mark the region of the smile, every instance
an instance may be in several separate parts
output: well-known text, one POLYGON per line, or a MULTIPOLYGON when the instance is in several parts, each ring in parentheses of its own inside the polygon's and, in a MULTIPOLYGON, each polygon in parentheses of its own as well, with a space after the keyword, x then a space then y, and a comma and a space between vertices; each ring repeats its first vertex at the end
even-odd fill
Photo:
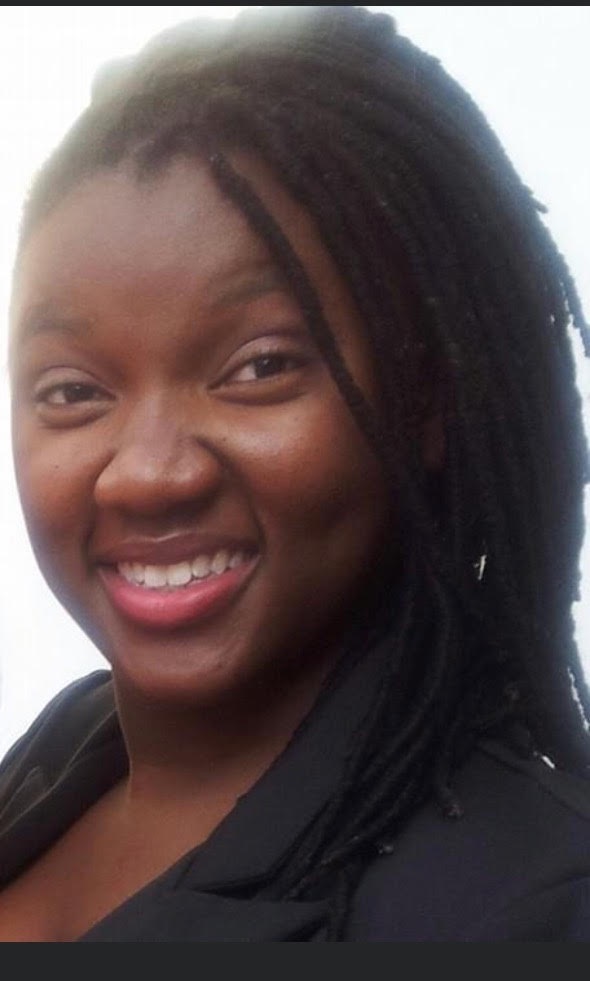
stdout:
POLYGON ((228 570, 237 568, 247 560, 242 550, 231 552, 226 549, 220 549, 212 555, 201 554, 190 560, 164 565, 143 564, 138 562, 122 562, 117 565, 118 572, 129 583, 149 589, 173 589, 185 587, 192 582, 204 580, 212 576, 220 576, 228 570))
POLYGON ((169 564, 152 564, 135 561, 123 561, 113 565, 99 567, 99 572, 108 597, 116 612, 137 626, 150 630, 172 630, 197 626, 230 606, 242 592, 257 566, 258 555, 247 554, 242 550, 219 549, 211 554, 200 553, 193 558, 169 564))

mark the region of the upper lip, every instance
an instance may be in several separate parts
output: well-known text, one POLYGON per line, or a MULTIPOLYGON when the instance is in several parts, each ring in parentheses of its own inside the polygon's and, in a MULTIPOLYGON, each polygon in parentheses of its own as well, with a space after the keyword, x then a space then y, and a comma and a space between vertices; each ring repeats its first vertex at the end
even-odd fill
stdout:
POLYGON ((258 551, 255 543, 250 538, 211 533, 182 533, 159 538, 155 537, 130 537, 95 549, 95 558, 98 563, 113 565, 124 562, 136 562, 144 564, 161 565, 172 564, 188 560, 203 554, 212 556, 222 548, 233 553, 240 551, 253 555, 258 551))

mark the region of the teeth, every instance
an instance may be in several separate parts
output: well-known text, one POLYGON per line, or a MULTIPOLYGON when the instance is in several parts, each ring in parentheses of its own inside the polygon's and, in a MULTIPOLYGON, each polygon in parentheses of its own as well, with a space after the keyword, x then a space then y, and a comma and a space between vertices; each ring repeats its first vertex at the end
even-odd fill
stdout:
POLYGON ((173 566, 169 566, 167 572, 167 583, 171 586, 180 586, 185 585, 191 580, 191 565, 187 562, 183 562, 173 566))
POLYGON ((153 589, 183 587, 193 580, 202 580, 211 575, 220 575, 228 569, 234 569, 245 561, 245 553, 239 550, 233 553, 225 549, 219 549, 213 556, 199 555, 191 562, 185 561, 166 566, 146 565, 136 562, 123 562, 118 564, 118 571, 127 581, 135 585, 141 585, 153 589))
POLYGON ((145 567, 144 576, 144 585, 149 588, 160 588, 167 585, 167 568, 149 565, 145 567))
POLYGON ((244 554, 240 550, 231 556, 228 564, 231 569, 235 568, 239 565, 242 564, 245 558, 244 554))
POLYGON ((199 556, 191 563, 192 575, 195 579, 202 579, 209 575, 211 568, 211 559, 206 556, 199 556))
POLYGON ((218 575, 225 571, 227 569, 230 557, 229 552, 223 549, 216 553, 211 564, 211 572, 218 575))

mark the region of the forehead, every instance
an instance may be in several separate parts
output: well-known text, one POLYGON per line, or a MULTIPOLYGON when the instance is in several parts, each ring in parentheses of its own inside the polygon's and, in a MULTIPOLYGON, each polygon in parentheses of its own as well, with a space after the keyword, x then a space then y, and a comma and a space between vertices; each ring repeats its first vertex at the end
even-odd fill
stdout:
MULTIPOLYGON (((119 293, 133 292, 138 301, 148 302, 153 291, 164 283, 169 291, 185 289, 187 280, 195 281, 213 296, 239 290, 260 281, 267 288, 269 277, 287 289, 285 278, 262 239, 254 232, 243 213, 220 190, 203 160, 175 158, 159 173, 139 179, 129 165, 96 173, 75 186, 36 227, 25 244, 15 272, 12 308, 13 340, 18 339, 19 327, 29 316, 31 310, 57 307, 56 316, 65 303, 74 307, 85 298, 90 283, 103 284, 110 300, 119 293)), ((310 278, 343 352, 362 343, 364 330, 346 283, 339 274, 308 212, 294 201, 266 165, 251 156, 233 156, 233 165, 246 179, 287 236, 310 278)))
POLYGON ((15 275, 15 295, 32 287, 46 295, 57 294, 66 283, 70 288, 78 276, 81 287, 90 275, 109 275, 114 289, 133 272, 134 277, 143 273, 147 284, 155 273, 187 267, 200 269, 203 276, 234 265, 236 259, 255 264, 270 259, 263 243, 251 233, 240 213, 220 193, 203 164, 178 160, 156 176, 137 179, 129 167, 97 173, 76 185, 34 230, 22 251, 15 275))

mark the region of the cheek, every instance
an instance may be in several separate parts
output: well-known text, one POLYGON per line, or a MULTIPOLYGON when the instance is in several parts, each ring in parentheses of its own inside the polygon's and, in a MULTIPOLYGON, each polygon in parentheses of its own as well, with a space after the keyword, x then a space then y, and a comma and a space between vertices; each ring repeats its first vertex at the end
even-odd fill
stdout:
POLYGON ((24 516, 35 552, 42 566, 59 561, 63 549, 67 549, 76 528, 78 537, 83 534, 83 521, 91 502, 92 462, 87 459, 89 448, 88 442, 72 441, 66 433, 40 436, 29 433, 26 422, 20 425, 17 419, 13 428, 13 451, 16 479, 24 516))
POLYGON ((288 539, 301 551, 327 548, 336 553, 342 553, 358 539, 360 549, 370 544, 367 540, 383 526, 388 505, 381 467, 337 392, 334 397, 326 400, 301 404, 301 408, 290 406, 282 419, 275 418, 266 430, 259 428, 243 440, 239 454, 259 520, 270 525, 275 538, 288 539))

